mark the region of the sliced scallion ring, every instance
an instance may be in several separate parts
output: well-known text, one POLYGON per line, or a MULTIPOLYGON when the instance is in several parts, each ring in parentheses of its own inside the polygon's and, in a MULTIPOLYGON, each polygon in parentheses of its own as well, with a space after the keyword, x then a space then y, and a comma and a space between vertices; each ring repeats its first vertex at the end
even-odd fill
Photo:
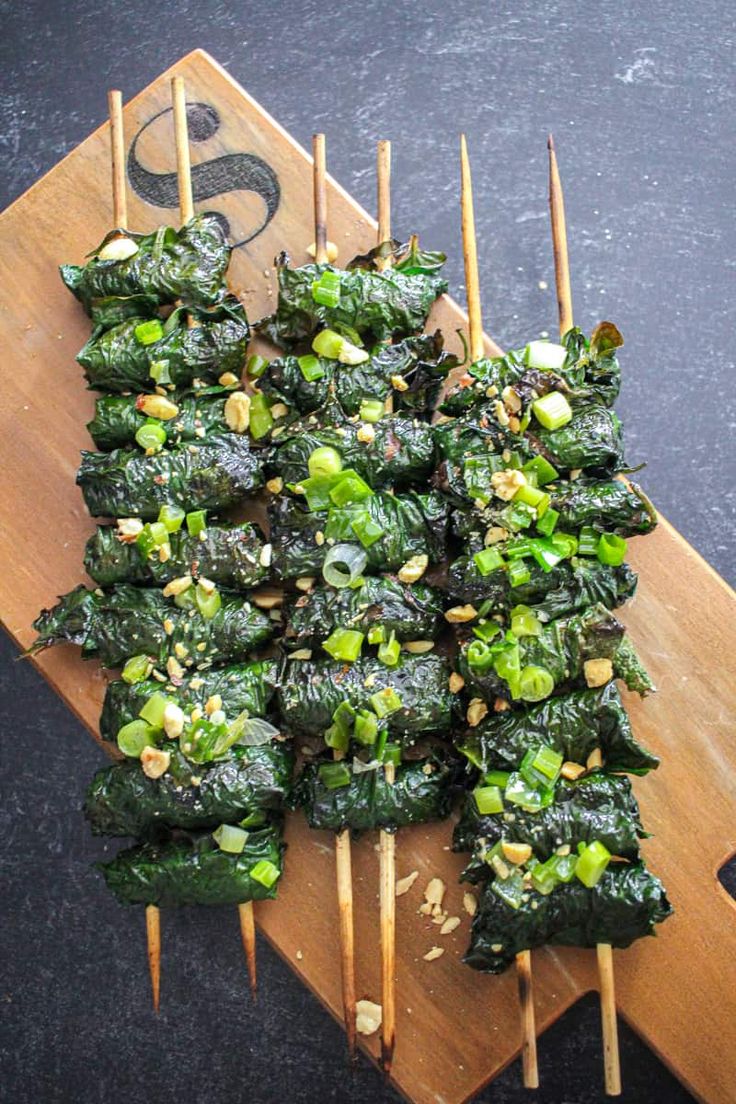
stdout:
POLYGON ((367 564, 367 556, 364 550, 353 544, 336 544, 332 547, 325 558, 322 571, 325 582, 337 588, 344 588, 354 584, 361 575, 367 564))

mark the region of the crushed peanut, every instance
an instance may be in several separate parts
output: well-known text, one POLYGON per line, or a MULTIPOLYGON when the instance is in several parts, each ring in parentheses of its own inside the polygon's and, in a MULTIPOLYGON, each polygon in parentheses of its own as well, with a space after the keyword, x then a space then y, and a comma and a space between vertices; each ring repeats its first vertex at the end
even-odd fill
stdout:
POLYGON ((272 557, 272 545, 269 543, 265 543, 262 547, 259 558, 259 564, 263 567, 268 567, 271 565, 272 557))
POLYGON ((479 698, 473 698, 470 703, 467 710, 466 717, 468 723, 470 727, 476 727, 480 722, 488 713, 488 706, 486 702, 479 698))
POLYGON ((240 383, 239 379, 233 372, 224 372, 218 379, 219 384, 224 387, 237 387, 240 383))
POLYGON ((200 577, 198 583, 199 587, 205 595, 210 595, 216 590, 216 584, 211 580, 205 577, 200 577))
POLYGON ((516 469, 506 469, 492 473, 491 480, 491 484, 494 490, 496 496, 504 501, 510 501, 515 495, 520 488, 526 484, 526 477, 522 472, 516 469))
POLYGON ((402 375, 397 374, 390 377, 390 381, 393 388, 400 392, 405 392, 410 387, 402 375))
POLYGON ((441 957, 444 953, 444 948, 433 946, 423 957, 425 961, 433 961, 441 957))
POLYGON ((477 610, 470 604, 453 607, 446 611, 444 615, 447 622, 452 624, 461 623, 465 623, 471 621, 477 617, 477 610))
POLYGON ((452 672, 449 678, 449 688, 451 693, 455 694, 460 692, 464 688, 465 682, 463 676, 456 672, 452 672))
POLYGON ((289 412, 289 408, 283 403, 275 403, 270 409, 271 416, 275 420, 285 417, 289 412))
POLYGON ((163 720, 163 725, 166 735, 171 739, 176 739, 181 735, 184 725, 184 715, 182 709, 175 702, 170 702, 165 705, 163 720))
MULTIPOLYGON (((326 254, 328 263, 331 263, 335 261, 338 255, 338 247, 333 241, 326 241, 326 254)), ((306 253, 314 259, 316 256, 316 245, 313 241, 307 248, 306 253)))
POLYGON ((367 444, 371 444, 375 440, 376 432, 374 426, 368 423, 361 425, 356 434, 357 440, 362 443, 367 444))
POLYGON ((174 622, 170 618, 166 618, 163 622, 163 626, 164 630, 167 635, 171 635, 173 632, 175 627, 174 622))
POLYGON ((586 766, 588 770, 602 767, 603 763, 603 758, 601 749, 598 747, 592 750, 586 761, 586 766))
POLYGON ((465 892, 463 895, 463 906, 467 914, 472 917, 477 911, 477 899, 471 892, 465 892))
POLYGON ((207 715, 211 715, 216 711, 222 710, 222 698, 219 693, 210 696, 206 702, 204 708, 204 710, 207 715))
POLYGON ((416 881, 419 875, 419 871, 415 870, 397 881, 395 887, 395 893, 396 897, 402 896, 410 890, 416 881))
POLYGON ((166 542, 159 547, 159 558, 160 562, 164 563, 168 561, 171 557, 171 548, 170 543, 166 542))
POLYGON ((297 589, 303 592, 307 592, 311 590, 315 583, 315 577, 311 576, 304 576, 296 579, 296 583, 295 584, 297 589))
POLYGON ((170 753, 151 746, 146 746, 142 751, 140 757, 142 769, 145 775, 152 779, 156 779, 162 776, 170 766, 170 753))
POLYGON ((296 660, 307 660, 311 659, 312 655, 312 650, 308 648, 302 648, 304 649, 299 649, 290 654, 290 658, 296 660))
POLYGON ((226 424, 231 431, 242 434, 249 428, 251 401, 250 396, 243 391, 235 391, 229 395, 224 408, 224 416, 226 424))
POLYGON ((435 642, 431 640, 417 640, 405 642, 403 646, 405 650, 411 654, 425 654, 433 649, 435 645, 435 642))
POLYGON ((607 658, 599 658, 585 661, 583 667, 585 680, 588 687, 593 688, 603 686, 613 678, 613 670, 612 661, 607 658))
POLYGON ((153 417, 165 421, 175 418, 179 413, 179 406, 167 398, 157 394, 139 395, 136 401, 136 409, 141 413, 149 417, 153 417))
POLYGON ((142 520, 137 518, 122 518, 117 520, 117 524, 116 535, 118 540, 123 543, 131 543, 135 542, 138 536, 143 531, 144 524, 142 520))
POLYGON ((446 889, 445 883, 440 878, 436 877, 430 880, 424 892, 425 901, 432 906, 441 906, 446 889))
POLYGON ((268 480, 265 485, 267 490, 274 495, 280 494, 284 485, 282 477, 275 477, 268 480))
POLYGON ((446 935, 452 933, 461 924, 461 918, 458 916, 451 916, 445 920, 440 929, 440 935, 446 935))
POLYGON ((485 546, 490 546, 505 541, 509 535, 508 531, 502 527, 498 526, 491 526, 486 532, 484 539, 485 546))
POLYGON ((382 1024, 382 1006, 371 1001, 363 999, 356 1002, 356 1029, 358 1033, 368 1036, 376 1033, 382 1024))
POLYGON ((520 865, 524 863, 531 857, 532 849, 529 844, 511 842, 503 840, 502 843, 502 850, 505 858, 514 865, 520 865))
POLYGON ((163 593, 164 597, 171 597, 181 594, 191 586, 193 581, 191 575, 185 575, 171 580, 163 589, 163 593))
POLYGON ((258 607, 265 610, 271 610, 282 605, 284 598, 284 591, 280 588, 274 588, 266 587, 252 593, 252 597, 253 603, 258 607))
POLYGON ((573 781, 585 772, 585 768, 579 764, 571 761, 567 761, 562 765, 561 774, 565 779, 573 781))
POLYGON ((509 385, 503 389, 501 396, 508 411, 514 414, 518 414, 522 408, 522 402, 520 397, 514 388, 509 385))
POLYGON ((184 673, 183 669, 178 661, 174 656, 170 656, 167 661, 166 668, 169 677, 179 679, 183 678, 184 673))
POLYGON ((494 413, 497 420, 501 426, 508 426, 509 420, 509 416, 503 402, 498 399, 494 404, 494 413))
POLYGON ((429 561, 427 554, 421 554, 410 557, 400 569, 398 573, 399 580, 403 583, 411 584, 419 580, 427 569, 429 561))

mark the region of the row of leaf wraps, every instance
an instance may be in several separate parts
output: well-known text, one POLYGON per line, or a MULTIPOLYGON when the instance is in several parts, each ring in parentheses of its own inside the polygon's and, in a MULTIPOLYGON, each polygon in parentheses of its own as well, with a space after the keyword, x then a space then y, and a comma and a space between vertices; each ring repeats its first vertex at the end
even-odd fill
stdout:
POLYGON ((281 255, 277 311, 256 328, 283 351, 277 359, 246 355, 250 329, 241 306, 225 287, 229 249, 216 218, 201 213, 179 230, 109 236, 84 267, 63 266, 62 277, 92 319, 93 333, 78 358, 90 386, 100 392, 89 431, 99 451, 84 453, 77 479, 91 514, 108 518, 87 543, 84 562, 95 588, 79 587, 39 616, 37 649, 65 639, 121 674, 108 686, 100 727, 125 758, 97 773, 84 808, 93 832, 137 839, 101 870, 120 901, 160 905, 239 903, 274 895, 283 867, 283 809, 301 807, 314 830, 394 830, 446 817, 460 804, 452 845, 470 856, 464 877, 482 888, 466 960, 474 968, 498 973, 523 949, 550 943, 627 946, 672 911, 659 881, 646 869, 638 850, 643 828, 627 776, 656 768, 658 759, 635 741, 616 680, 643 696, 652 684, 613 610, 634 595, 637 579, 625 562, 626 539, 653 529, 657 515, 639 487, 614 477, 625 470, 621 426, 612 408, 619 389, 618 330, 603 322, 589 340, 573 329, 560 346, 546 341, 463 367, 425 327, 431 304, 444 291, 443 256, 393 242, 341 269, 330 263, 292 268, 281 255), (237 520, 233 513, 255 498, 267 503, 268 526, 237 520))

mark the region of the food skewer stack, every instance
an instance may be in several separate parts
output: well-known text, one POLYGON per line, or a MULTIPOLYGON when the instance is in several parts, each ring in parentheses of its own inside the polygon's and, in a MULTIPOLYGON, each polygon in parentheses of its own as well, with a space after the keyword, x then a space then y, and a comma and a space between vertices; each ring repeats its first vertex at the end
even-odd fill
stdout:
POLYGON ((99 528, 86 545, 85 566, 98 588, 79 587, 38 618, 36 650, 64 639, 81 645, 83 657, 96 656, 104 666, 121 669, 120 679, 108 684, 100 726, 102 738, 116 742, 124 760, 98 772, 87 794, 84 810, 95 834, 135 837, 138 842, 101 867, 108 885, 122 902, 145 904, 154 1005, 159 1007, 159 906, 237 903, 252 982, 255 986, 254 932, 250 902, 274 895, 282 869, 282 808, 291 786, 292 747, 266 718, 275 687, 276 661, 252 657, 274 635, 275 619, 258 607, 257 585, 268 573, 269 549, 253 526, 220 518, 262 486, 264 453, 257 450, 258 422, 250 423, 250 400, 239 384, 250 330, 242 308, 224 285, 230 250, 214 215, 193 215, 182 86, 173 87, 183 225, 140 236, 127 229, 120 96, 111 93, 115 227, 85 266, 62 266, 62 277, 93 319, 93 334, 78 357, 90 386, 101 392, 89 430, 101 452, 84 452, 78 481, 91 514, 118 519, 99 528))
MULTIPOLYGON (((610 611, 633 595, 637 579, 625 563, 626 537, 652 530, 656 514, 640 490, 613 477, 624 468, 620 424, 611 408, 620 386, 616 349, 622 342, 614 325, 601 322, 589 342, 573 326, 559 242, 560 194, 553 172, 552 193, 561 314, 561 345, 539 341, 495 359, 483 358, 472 221, 465 217, 472 364, 445 396, 440 409, 449 418, 439 425, 442 484, 454 502, 452 524, 464 552, 449 568, 449 586, 458 603, 445 616, 456 625, 459 645, 457 668, 467 691, 467 733, 458 743, 471 769, 472 788, 454 835, 454 849, 473 853, 464 877, 483 886, 465 961, 476 969, 498 974, 520 956, 520 988, 524 1010, 523 1068, 527 1087, 538 1085, 531 1002, 529 951, 546 943, 597 946, 601 969, 606 1089, 613 1096, 620 1092, 610 951, 648 933, 672 911, 659 881, 646 870, 639 854, 639 838, 644 835, 629 781, 620 772, 644 773, 658 761, 635 743, 615 679, 643 696, 653 688, 622 626, 610 611)), ((467 206, 470 177, 464 138, 462 144, 464 198, 467 206)))

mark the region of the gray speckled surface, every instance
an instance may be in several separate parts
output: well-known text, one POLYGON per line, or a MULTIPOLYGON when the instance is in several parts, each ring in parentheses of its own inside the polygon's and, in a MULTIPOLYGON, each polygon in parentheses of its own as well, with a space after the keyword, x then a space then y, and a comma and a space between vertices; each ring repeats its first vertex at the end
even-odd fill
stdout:
MULTIPOLYGON (((397 230, 420 229, 426 241, 449 252, 451 289, 462 297, 458 207, 457 132, 462 125, 471 142, 487 327, 504 345, 555 329, 553 275, 546 209, 546 132, 556 135, 566 193, 576 318, 587 329, 604 315, 616 321, 627 338, 621 406, 632 461, 649 460, 643 482, 664 513, 718 570, 733 579, 733 266, 733 14, 713 0, 651 3, 466 3, 248 2, 232 4, 129 0, 125 5, 0 1, 0 153, 3 163, 0 203, 10 202, 104 119, 106 88, 119 86, 128 98, 195 45, 208 49, 303 144, 318 126, 328 133, 331 172, 366 206, 373 206, 373 140, 386 135, 394 140, 394 207, 397 230)), ((260 948, 261 998, 255 1011, 248 1002, 232 912, 172 913, 165 917, 163 1012, 157 1022, 150 1012, 141 916, 119 911, 88 866, 105 848, 90 839, 78 811, 83 784, 104 758, 50 690, 4 639, 0 644, 0 699, 3 717, 1 902, 3 935, 1 1100, 116 1104, 135 1099, 203 1104, 396 1100, 365 1062, 352 1077, 345 1071, 340 1030, 265 945, 260 948)), ((584 1001, 540 1042, 544 1092, 524 1094, 515 1064, 479 1099, 507 1104, 527 1099, 584 1104, 602 1100, 596 1002, 584 1001)), ((623 1026, 624 1101, 678 1103, 690 1098, 623 1026)))

